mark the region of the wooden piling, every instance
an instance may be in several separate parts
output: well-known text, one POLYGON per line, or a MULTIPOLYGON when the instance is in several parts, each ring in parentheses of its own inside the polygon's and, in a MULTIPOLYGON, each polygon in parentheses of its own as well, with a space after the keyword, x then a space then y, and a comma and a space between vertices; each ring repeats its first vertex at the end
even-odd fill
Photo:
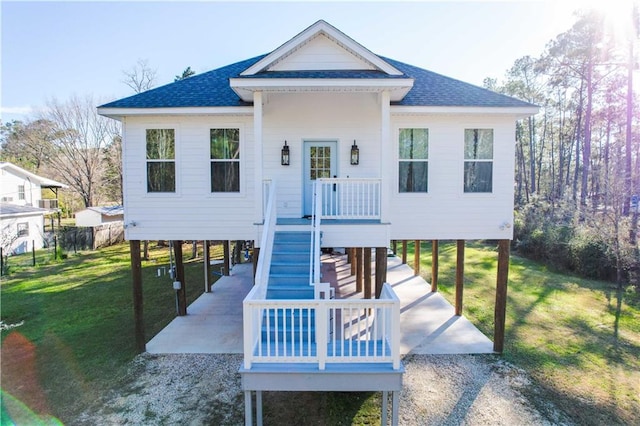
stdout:
POLYGON ((363 270, 364 280, 364 299, 371 299, 372 295, 372 269, 371 265, 372 259, 372 251, 370 247, 366 247, 363 251, 363 264, 364 272, 363 270))
POLYGON ((173 243, 176 272, 175 281, 179 281, 181 284, 180 289, 176 290, 178 315, 183 316, 187 315, 186 287, 184 265, 182 246, 182 241, 174 241, 173 243))
POLYGON ((363 291, 363 248, 359 247, 355 249, 356 254, 355 259, 356 257, 356 290, 358 293, 363 291))
POLYGON ((465 240, 457 240, 457 250, 456 273, 456 277, 455 306, 455 315, 459 316, 462 315, 463 303, 463 293, 464 271, 464 260, 465 240))
POLYGON ((439 266, 438 262, 439 258, 439 240, 432 240, 432 255, 431 278, 431 292, 437 292, 438 288, 438 278, 439 266))
POLYGON ((140 240, 130 240, 130 255, 132 275, 133 305, 136 352, 141 353, 146 352, 146 344, 144 330, 143 303, 142 272, 141 261, 140 244, 140 240))
POLYGON ((375 295, 376 299, 379 299, 382 291, 383 286, 386 281, 387 265, 387 247, 377 247, 375 254, 375 295))
POLYGON ((420 273, 420 249, 421 241, 419 240, 415 240, 414 247, 414 275, 419 277, 420 273))
POLYGON ((494 346, 493 348, 495 352, 502 353, 504 348, 505 327, 508 279, 510 251, 510 240, 500 240, 498 244, 498 254, 497 277, 496 295, 494 321, 494 346))

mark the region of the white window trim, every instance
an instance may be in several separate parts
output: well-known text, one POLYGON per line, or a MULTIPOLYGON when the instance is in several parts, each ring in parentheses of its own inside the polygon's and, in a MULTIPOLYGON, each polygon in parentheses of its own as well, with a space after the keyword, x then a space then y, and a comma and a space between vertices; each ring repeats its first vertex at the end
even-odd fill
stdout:
POLYGON ((394 156, 395 160, 394 187, 394 194, 400 197, 425 199, 430 198, 432 192, 430 186, 432 169, 428 166, 427 176, 427 192, 401 192, 399 188, 400 183, 399 180, 399 165, 400 161, 426 162, 430 166, 431 158, 431 126, 421 125, 417 125, 414 123, 408 123, 406 124, 399 124, 394 129, 394 156), (399 153, 399 143, 400 131, 403 129, 424 129, 428 130, 429 137, 428 144, 427 159, 401 159, 399 153))
POLYGON ((492 172, 491 191, 483 192, 471 192, 465 191, 465 164, 468 162, 489 162, 495 165, 495 136, 496 132, 495 127, 482 127, 468 126, 463 128, 462 133, 462 153, 463 157, 462 178, 462 194, 469 197, 485 197, 489 195, 494 195, 495 181, 495 167, 492 167, 492 172), (464 152, 465 134, 466 130, 493 130, 492 147, 492 159, 468 159, 464 158, 465 153, 464 152))
POLYGON ((145 198, 176 198, 181 196, 180 183, 181 183, 180 154, 181 145, 180 141, 181 137, 179 124, 175 123, 150 123, 142 125, 142 138, 143 142, 141 149, 144 162, 144 170, 143 193, 145 198), (148 192, 147 162, 162 162, 167 161, 162 159, 154 160, 148 160, 146 157, 146 131, 154 129, 173 129, 175 138, 174 156, 175 172, 175 192, 148 192))
MULTIPOLYGON (((227 123, 219 125, 209 125, 207 128, 207 164, 206 168, 208 175, 207 185, 206 189, 208 198, 214 198, 218 199, 223 198, 246 198, 247 195, 246 188, 248 176, 246 169, 246 160, 247 152, 245 148, 245 129, 243 123, 227 123), (239 177, 240 181, 239 192, 215 192, 211 191, 211 164, 212 162, 210 150, 210 131, 214 129, 232 129, 234 128, 239 129, 239 148, 240 154, 239 163, 240 169, 239 177)), ((239 162, 234 160, 214 160, 220 162, 224 161, 235 162, 239 162)), ((262 161, 261 159, 257 161, 262 161)))

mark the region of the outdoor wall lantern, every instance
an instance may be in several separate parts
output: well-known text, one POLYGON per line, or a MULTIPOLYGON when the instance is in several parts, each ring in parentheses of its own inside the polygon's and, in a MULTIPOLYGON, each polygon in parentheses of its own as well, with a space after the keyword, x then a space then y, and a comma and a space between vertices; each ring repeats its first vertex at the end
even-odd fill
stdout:
POLYGON ((281 165, 285 166, 289 166, 290 164, 290 152, 289 147, 287 144, 286 139, 283 147, 281 151, 281 165))
POLYGON ((359 149, 357 145, 355 139, 354 142, 351 148, 350 163, 352 165, 358 165, 359 163, 359 149))

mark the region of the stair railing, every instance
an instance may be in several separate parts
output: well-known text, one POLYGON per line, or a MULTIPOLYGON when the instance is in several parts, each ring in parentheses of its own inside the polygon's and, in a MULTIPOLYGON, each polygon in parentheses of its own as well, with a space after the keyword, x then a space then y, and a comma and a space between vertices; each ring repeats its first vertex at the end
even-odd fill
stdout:
POLYGON ((243 301, 243 332, 245 360, 245 367, 249 368, 251 364, 251 354, 254 348, 259 342, 263 309, 252 309, 252 304, 256 301, 266 300, 266 296, 272 256, 277 216, 276 207, 276 185, 274 181, 264 181, 264 185, 265 193, 268 187, 268 197, 265 209, 263 226, 260 245, 260 252, 256 269, 254 286, 243 301))
POLYGON ((310 280, 309 284, 312 286, 320 282, 321 254, 321 233, 320 229, 322 212, 322 192, 318 183, 316 180, 313 185, 312 210, 311 232, 310 269, 310 280))
POLYGON ((400 368, 400 302, 390 285, 385 283, 380 299, 336 299, 324 298, 309 300, 272 299, 250 301, 243 309, 252 311, 255 317, 262 319, 259 327, 253 330, 257 340, 251 342, 250 348, 245 347, 244 362, 245 368, 249 369, 253 363, 316 363, 319 370, 325 370, 328 364, 369 363, 391 363, 394 369, 400 368))

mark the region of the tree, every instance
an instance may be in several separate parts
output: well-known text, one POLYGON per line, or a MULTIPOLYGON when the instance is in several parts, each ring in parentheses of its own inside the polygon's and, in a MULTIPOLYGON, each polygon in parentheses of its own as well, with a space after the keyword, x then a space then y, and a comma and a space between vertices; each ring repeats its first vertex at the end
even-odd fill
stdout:
POLYGON ((181 75, 176 75, 174 81, 174 82, 178 81, 183 80, 192 76, 196 74, 196 73, 194 70, 193 71, 189 65, 182 73, 181 75))
POLYGON ((122 139, 120 135, 116 135, 111 142, 106 145, 103 150, 104 156, 104 173, 102 177, 102 195, 109 201, 113 201, 119 204, 123 204, 123 191, 122 186, 123 182, 122 159, 122 139))
POLYGON ((4 161, 9 161, 25 169, 38 173, 43 165, 47 162, 52 150, 52 141, 57 137, 55 127, 53 123, 47 120, 39 119, 40 120, 31 121, 24 123, 19 121, 15 121, 5 124, 0 127, 1 139, 1 147, 0 158, 4 161))
POLYGON ((132 89, 136 93, 140 93, 154 87, 157 74, 157 70, 150 68, 147 59, 138 59, 137 63, 130 69, 122 71, 124 78, 122 82, 132 89))
POLYGON ((116 121, 98 115, 95 107, 96 103, 91 95, 81 99, 74 96, 66 102, 62 103, 54 99, 48 102, 42 118, 48 120, 55 125, 56 137, 52 142, 53 147, 50 162, 51 167, 57 171, 61 180, 68 184, 81 198, 85 207, 94 206, 98 201, 98 190, 103 177, 105 169, 103 161, 103 147, 113 143, 115 139, 120 137, 120 126, 116 121))

